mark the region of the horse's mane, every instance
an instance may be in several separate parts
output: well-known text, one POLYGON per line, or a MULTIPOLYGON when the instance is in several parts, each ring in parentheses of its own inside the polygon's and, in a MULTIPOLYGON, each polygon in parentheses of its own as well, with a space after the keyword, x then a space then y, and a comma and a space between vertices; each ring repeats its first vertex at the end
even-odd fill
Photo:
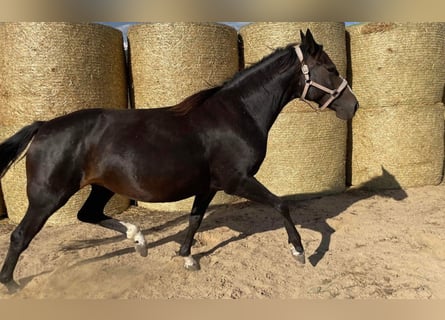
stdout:
POLYGON ((221 85, 200 91, 188 97, 178 104, 172 107, 171 110, 179 115, 184 115, 186 114, 195 107, 200 105, 222 89, 227 87, 231 87, 237 84, 248 76, 262 68, 264 63, 271 64, 277 62, 278 64, 278 71, 282 72, 297 58, 287 54, 290 52, 289 48, 295 45, 294 43, 282 48, 278 48, 271 54, 254 64, 236 73, 232 78, 221 85))
POLYGON ((205 101, 212 96, 222 88, 222 86, 218 86, 211 88, 200 91, 188 97, 178 104, 172 107, 171 110, 178 114, 179 115, 184 115, 186 114, 192 109, 196 106, 200 105, 205 101))

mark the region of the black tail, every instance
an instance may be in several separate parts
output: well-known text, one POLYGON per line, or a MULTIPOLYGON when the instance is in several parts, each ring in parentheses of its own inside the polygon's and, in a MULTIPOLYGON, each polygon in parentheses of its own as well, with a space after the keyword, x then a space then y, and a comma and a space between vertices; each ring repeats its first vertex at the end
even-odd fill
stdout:
POLYGON ((0 144, 0 178, 4 176, 4 175, 10 167, 24 151, 34 136, 40 128, 45 122, 43 121, 37 121, 23 128, 12 136, 0 144))

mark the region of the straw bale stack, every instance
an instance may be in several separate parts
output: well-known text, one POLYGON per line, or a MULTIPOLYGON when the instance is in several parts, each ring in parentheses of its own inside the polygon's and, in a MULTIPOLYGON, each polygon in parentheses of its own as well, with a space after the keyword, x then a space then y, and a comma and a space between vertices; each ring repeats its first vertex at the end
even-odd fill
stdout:
POLYGON ((430 185, 435 185, 441 182, 444 157, 444 119, 442 102, 445 76, 445 23, 367 23, 347 28, 350 40, 352 83, 353 89, 360 103, 360 108, 352 122, 351 169, 351 185, 361 185, 373 180, 381 174, 383 168, 394 176, 395 182, 381 180, 374 187, 378 189, 430 185))
MULTIPOLYGON (((127 88, 122 35, 118 30, 98 24, 76 23, 5 23, 3 41, 0 58, 3 63, 3 69, 0 87, 0 142, 34 120, 48 120, 80 109, 96 107, 127 108, 127 88)), ((19 222, 26 210, 27 206, 25 168, 25 161, 21 161, 11 168, 2 180, 4 194, 9 216, 12 222, 19 222)), ((74 222, 78 210, 88 195, 87 188, 77 194, 48 221, 54 224, 66 224, 74 222)), ((112 213, 121 212, 129 206, 129 200, 122 197, 116 197, 111 200, 112 213)))
POLYGON ((367 23, 347 27, 350 39, 352 75, 352 86, 357 97, 361 104, 368 107, 377 106, 410 105, 431 105, 442 101, 445 77, 445 23, 367 23))
MULTIPOLYGON (((347 126, 346 122, 336 118, 335 112, 327 109, 317 114, 303 102, 295 100, 287 105, 278 117, 269 134, 268 148, 265 160, 256 177, 261 181, 273 192, 281 196, 303 197, 317 194, 326 194, 340 192, 345 189, 345 173, 347 126)), ((329 22, 289 22, 271 23, 266 22, 247 25, 240 30, 244 47, 244 59, 247 65, 252 64, 269 54, 275 49, 300 40, 300 30, 305 31, 309 27, 317 42, 321 44, 337 66, 340 73, 345 75, 347 66, 345 36, 345 28, 343 23, 329 22)))
MULTIPOLYGON (((134 26, 130 28, 128 34, 134 108, 155 108, 177 104, 187 97, 201 90, 218 85, 232 77, 239 69, 238 35, 235 29, 225 25, 214 23, 148 23, 134 26)), ((193 203, 193 197, 179 202, 161 203, 148 203, 140 202, 139 205, 153 210, 170 211, 190 211, 193 203)), ((231 203, 237 199, 219 191, 210 205, 231 203)))

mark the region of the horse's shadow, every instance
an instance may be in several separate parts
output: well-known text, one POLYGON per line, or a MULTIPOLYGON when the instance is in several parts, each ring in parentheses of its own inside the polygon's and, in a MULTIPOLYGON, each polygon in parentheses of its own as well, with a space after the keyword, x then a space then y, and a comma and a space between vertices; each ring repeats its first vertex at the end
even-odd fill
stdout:
MULTIPOLYGON (((407 194, 400 186, 394 176, 382 167, 382 175, 371 180, 359 187, 349 190, 341 195, 331 195, 339 200, 334 207, 325 207, 321 210, 317 209, 317 199, 312 198, 304 200, 297 200, 293 197, 284 197, 289 205, 294 223, 304 228, 319 232, 321 236, 321 240, 316 250, 309 256, 308 260, 313 266, 317 265, 329 250, 332 234, 336 231, 328 224, 327 220, 339 215, 356 202, 376 195, 387 198, 391 198, 398 201, 405 199, 407 194), (389 190, 381 190, 373 191, 372 189, 380 185, 390 185, 395 187, 389 190)), ((209 208, 210 213, 206 215, 199 230, 201 233, 225 226, 239 234, 219 243, 209 250, 195 255, 195 259, 199 262, 200 259, 233 242, 238 241, 252 235, 283 228, 283 222, 279 214, 272 209, 258 204, 245 202, 232 205, 214 206, 209 208)), ((185 214, 159 225, 143 230, 143 234, 147 235, 154 231, 166 230, 175 226, 184 225, 184 229, 180 231, 147 244, 149 249, 174 241, 180 244, 184 240, 187 227, 188 213, 185 214)), ((124 235, 109 238, 86 240, 79 240, 63 247, 64 250, 74 250, 117 242, 125 239, 124 235)), ((71 267, 99 261, 134 252, 131 247, 108 253, 104 255, 80 261, 71 267)), ((297 196, 301 199, 302 195, 297 196)))
MULTIPOLYGON (((308 258, 309 262, 315 267, 329 250, 332 234, 336 231, 326 222, 330 219, 339 215, 352 205, 357 202, 376 195, 382 197, 391 198, 397 201, 405 199, 407 195, 395 178, 395 177, 382 167, 382 175, 374 178, 358 187, 339 195, 324 196, 327 197, 334 197, 337 201, 335 206, 328 206, 324 207, 320 210, 319 202, 323 200, 321 196, 311 194, 283 197, 287 202, 291 211, 291 215, 295 224, 299 225, 303 228, 315 231, 321 234, 321 240, 316 250, 308 258), (390 190, 374 190, 382 186, 391 186, 390 190)), ((283 222, 279 214, 272 209, 261 205, 252 203, 248 204, 243 204, 233 205, 233 210, 223 210, 220 216, 218 210, 209 215, 203 222, 200 231, 208 231, 221 226, 225 226, 236 231, 240 234, 222 242, 207 252, 203 252, 196 256, 197 259, 212 253, 217 249, 222 247, 231 242, 240 240, 252 235, 283 228, 283 222)), ((182 234, 178 240, 182 241, 182 234)))

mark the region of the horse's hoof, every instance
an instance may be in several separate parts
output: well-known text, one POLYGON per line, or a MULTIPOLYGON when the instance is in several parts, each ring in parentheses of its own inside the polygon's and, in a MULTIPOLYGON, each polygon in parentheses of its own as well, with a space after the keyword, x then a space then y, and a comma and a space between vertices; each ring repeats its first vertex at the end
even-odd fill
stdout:
POLYGON ((147 257, 148 253, 148 249, 146 244, 144 243, 141 244, 141 243, 136 242, 135 244, 135 248, 136 252, 137 252, 143 257, 147 257))
POLYGON ((13 280, 12 280, 5 283, 3 284, 5 285, 7 289, 9 294, 13 294, 18 292, 21 288, 19 284, 13 280))
POLYGON ((184 267, 186 270, 193 271, 199 271, 200 269, 199 263, 191 256, 187 256, 189 257, 184 257, 184 267))
POLYGON ((297 262, 301 265, 304 265, 305 263, 305 253, 303 252, 298 252, 296 249, 292 248, 291 247, 291 251, 292 255, 297 262))
POLYGON ((297 255, 293 255, 294 259, 301 265, 304 265, 305 263, 305 254, 303 253, 301 253, 297 255))

